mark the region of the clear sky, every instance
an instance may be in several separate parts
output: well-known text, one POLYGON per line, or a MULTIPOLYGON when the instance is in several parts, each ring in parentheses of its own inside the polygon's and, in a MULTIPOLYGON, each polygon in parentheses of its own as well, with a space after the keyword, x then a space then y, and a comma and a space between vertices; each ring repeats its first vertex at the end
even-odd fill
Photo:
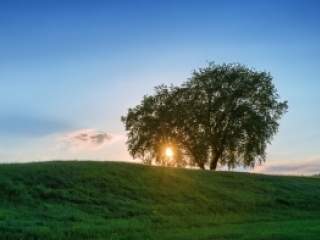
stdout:
POLYGON ((245 1, 193 1, 183 0, 153 1, 86 1, 30 0, 26 1, 0 0, 0 162, 17 162, 62 159, 130 160, 125 144, 125 132, 119 117, 139 102, 144 94, 152 93, 153 87, 162 83, 180 84, 189 77, 193 69, 203 66, 209 61, 221 62, 240 62, 257 69, 270 71, 282 98, 289 101, 289 111, 281 122, 280 130, 269 149, 267 163, 254 171, 258 172, 308 174, 320 171, 320 81, 319 77, 320 61, 320 1, 305 0, 245 1))

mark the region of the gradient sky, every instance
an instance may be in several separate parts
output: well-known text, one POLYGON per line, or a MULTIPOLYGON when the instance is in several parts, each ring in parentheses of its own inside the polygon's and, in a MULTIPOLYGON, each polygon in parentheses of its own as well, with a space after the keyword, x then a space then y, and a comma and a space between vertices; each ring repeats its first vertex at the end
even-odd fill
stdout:
POLYGON ((224 62, 240 62, 257 69, 270 71, 282 98, 289 101, 289 111, 282 120, 280 129, 268 151, 267 163, 254 170, 260 172, 290 174, 307 174, 320 172, 320 81, 319 77, 320 63, 320 1, 195 1, 182 0, 154 1, 86 1, 30 0, 26 1, 0 0, 0 162, 17 162, 62 159, 130 160, 125 144, 125 132, 119 117, 139 102, 144 94, 152 93, 153 87, 162 83, 180 84, 189 77, 193 69, 206 65, 207 61, 224 62))

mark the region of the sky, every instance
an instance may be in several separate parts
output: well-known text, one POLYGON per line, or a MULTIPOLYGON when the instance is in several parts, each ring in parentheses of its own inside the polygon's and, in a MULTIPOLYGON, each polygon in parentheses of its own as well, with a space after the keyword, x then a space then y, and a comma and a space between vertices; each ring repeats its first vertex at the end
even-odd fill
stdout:
POLYGON ((320 67, 320 2, 311 0, 229 1, 174 0, 154 1, 132 1, 28 0, 0 0, 0 162, 6 163, 63 159, 79 160, 83 159, 132 161, 125 144, 126 133, 120 119, 132 107, 139 103, 145 94, 151 94, 155 86, 162 84, 180 84, 190 77, 193 70, 203 66, 212 61, 219 63, 239 62, 259 70, 270 71, 282 99, 289 101, 289 111, 283 118, 278 132, 268 150, 267 162, 251 171, 265 173, 306 175, 320 172, 320 93, 319 71, 320 67))

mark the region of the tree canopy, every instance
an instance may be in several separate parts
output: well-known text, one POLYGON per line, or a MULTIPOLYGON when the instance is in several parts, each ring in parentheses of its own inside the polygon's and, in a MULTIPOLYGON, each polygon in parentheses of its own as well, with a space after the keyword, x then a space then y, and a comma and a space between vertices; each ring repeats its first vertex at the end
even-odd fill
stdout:
POLYGON ((271 141, 278 129, 281 116, 287 111, 288 106, 286 101, 281 101, 277 90, 272 82, 272 77, 269 73, 252 69, 240 64, 224 64, 218 65, 213 63, 192 73, 191 78, 179 86, 171 86, 161 85, 155 88, 155 93, 144 97, 140 104, 128 110, 127 115, 121 118, 128 133, 128 148, 131 155, 135 158, 141 158, 145 163, 172 166, 197 166, 203 169, 207 166, 214 171, 218 164, 232 168, 238 166, 251 167, 266 160, 266 146, 271 141), (165 155, 165 150, 168 146, 173 152, 173 159, 168 159, 165 155))

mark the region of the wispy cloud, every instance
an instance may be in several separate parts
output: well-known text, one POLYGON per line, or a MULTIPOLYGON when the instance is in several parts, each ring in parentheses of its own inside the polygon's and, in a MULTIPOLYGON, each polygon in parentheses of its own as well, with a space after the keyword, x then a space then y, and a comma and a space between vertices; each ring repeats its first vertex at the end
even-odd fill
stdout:
POLYGON ((132 160, 127 151, 126 140, 126 135, 119 133, 111 133, 96 129, 81 129, 70 131, 59 132, 41 137, 33 138, 31 142, 24 139, 19 139, 14 142, 14 147, 0 145, 0 163, 7 162, 22 162, 37 161, 60 160, 110 160, 115 161, 119 160, 124 161, 132 160))
POLYGON ((121 136, 119 135, 111 134, 104 132, 106 131, 101 131, 94 129, 81 129, 65 134, 62 138, 62 143, 64 143, 65 147, 71 150, 76 151, 83 151, 81 150, 91 151, 98 150, 107 145, 113 143, 121 138, 121 136))
POLYGON ((318 157, 312 157, 314 158, 298 161, 275 161, 267 163, 263 165, 259 166, 254 169, 254 172, 258 172, 275 174, 279 174, 300 175, 310 175, 320 173, 320 156, 318 157))

